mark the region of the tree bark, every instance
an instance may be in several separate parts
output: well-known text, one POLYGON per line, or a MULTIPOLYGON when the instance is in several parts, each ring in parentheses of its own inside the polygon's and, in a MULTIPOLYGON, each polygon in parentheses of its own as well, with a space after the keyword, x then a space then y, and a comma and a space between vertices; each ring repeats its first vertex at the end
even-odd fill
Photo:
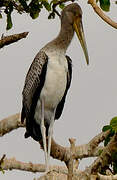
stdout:
POLYGON ((17 42, 17 41, 27 37, 27 36, 29 32, 25 32, 21 33, 8 36, 3 37, 5 36, 3 36, 0 41, 0 48, 4 48, 3 47, 11 44, 17 42))

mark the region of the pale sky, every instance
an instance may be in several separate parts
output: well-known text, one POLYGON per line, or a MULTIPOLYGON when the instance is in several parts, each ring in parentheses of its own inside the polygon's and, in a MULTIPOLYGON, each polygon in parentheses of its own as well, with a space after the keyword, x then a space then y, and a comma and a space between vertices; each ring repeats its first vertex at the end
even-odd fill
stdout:
MULTIPOLYGON (((85 60, 84 55, 76 35, 75 36, 67 52, 73 61, 73 77, 71 87, 69 91, 63 113, 61 117, 54 125, 54 138, 60 145, 69 146, 68 138, 72 137, 77 139, 77 144, 87 143, 92 138, 99 133, 104 125, 108 124, 112 117, 117 116, 117 59, 116 55, 117 47, 117 30, 108 25, 99 18, 94 12, 91 6, 86 3, 86 1, 78 1, 83 11, 83 22, 85 34, 90 60, 90 65, 87 67, 85 60)), ((58 17, 54 20, 47 20, 47 13, 43 12, 37 20, 33 20, 27 15, 22 15, 15 14, 13 17, 14 27, 6 33, 5 30, 5 18, 0 21, 0 36, 2 33, 9 34, 18 33, 26 31, 30 32, 27 38, 4 48, 0 50, 0 120, 8 116, 21 111, 22 92, 25 76, 31 63, 38 52, 46 43, 54 38, 58 34, 60 26, 59 18, 58 17)), ((24 129, 18 129, 6 135, 0 139, 0 158, 5 153, 8 158, 14 157, 18 160, 26 162, 40 163, 44 163, 44 154, 37 143, 32 138, 24 139, 24 129)), ((5 180, 14 179, 21 180, 31 180, 35 177, 39 177, 39 173, 35 174, 18 171, 6 171, 4 175, 0 172, 0 179, 5 180)), ((111 7, 111 12, 107 14, 117 21, 117 7, 113 4, 111 7)), ((83 168, 88 165, 89 161, 84 160, 80 167, 83 168)), ((50 164, 58 164, 58 161, 53 161, 51 158, 50 164)))

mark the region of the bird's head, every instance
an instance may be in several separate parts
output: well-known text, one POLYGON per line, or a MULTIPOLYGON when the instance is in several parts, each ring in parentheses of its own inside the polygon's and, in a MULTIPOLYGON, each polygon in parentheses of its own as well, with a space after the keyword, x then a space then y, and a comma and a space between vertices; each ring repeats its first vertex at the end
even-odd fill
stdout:
POLYGON ((61 19, 62 23, 65 23, 66 24, 65 22, 67 21, 67 24, 68 24, 72 26, 78 37, 84 52, 87 64, 89 64, 89 60, 87 48, 85 39, 83 27, 82 22, 82 11, 80 7, 77 3, 73 3, 71 4, 66 6, 63 10, 61 14, 61 19))

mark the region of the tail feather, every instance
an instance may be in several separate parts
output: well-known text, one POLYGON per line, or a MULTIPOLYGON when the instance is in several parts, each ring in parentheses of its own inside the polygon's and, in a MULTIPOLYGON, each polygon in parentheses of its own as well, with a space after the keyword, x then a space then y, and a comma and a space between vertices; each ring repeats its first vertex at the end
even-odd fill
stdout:
MULTIPOLYGON (((31 124, 29 124, 30 120, 29 123, 27 120, 26 123, 26 127, 25 138, 27 138, 31 136, 35 141, 41 141, 42 139, 41 128, 39 124, 35 121, 35 120, 34 118, 31 122, 31 124)), ((48 136, 48 129, 49 127, 46 123, 46 136, 48 136)))
MULTIPOLYGON (((31 116, 26 116, 27 112, 26 114, 24 106, 22 108, 21 117, 21 121, 23 124, 25 117, 26 119, 26 131, 24 137, 27 138, 31 136, 35 141, 41 141, 42 139, 41 129, 40 124, 38 124, 32 115, 31 113, 31 116)), ((48 124, 44 125, 46 126, 46 136, 48 136, 48 130, 49 126, 48 124)))

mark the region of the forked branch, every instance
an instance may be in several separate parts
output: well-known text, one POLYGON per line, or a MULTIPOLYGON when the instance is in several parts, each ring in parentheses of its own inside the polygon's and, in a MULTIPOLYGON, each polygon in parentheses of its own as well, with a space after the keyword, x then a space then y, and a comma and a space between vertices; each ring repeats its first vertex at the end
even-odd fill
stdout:
MULTIPOLYGON (((99 156, 99 152, 100 148, 102 151, 103 147, 98 146, 100 142, 102 142, 108 134, 110 132, 106 131, 108 132, 103 132, 96 136, 87 144, 76 146, 75 145, 74 152, 72 155, 76 160, 79 159, 89 157, 94 157, 99 156)), ((25 127, 25 124, 21 124, 20 117, 20 113, 18 113, 16 114, 11 116, 0 121, 0 136, 2 136, 10 132, 11 131, 20 127, 25 127)), ((66 162, 64 163, 68 163, 71 157, 71 152, 70 148, 66 147, 64 147, 58 144, 52 139, 51 151, 51 155, 52 157, 60 160, 66 162)), ((42 147, 42 142, 40 142, 40 143, 42 147)))
POLYGON ((97 4, 95 0, 88 0, 88 4, 92 4, 91 5, 96 13, 100 16, 103 20, 114 28, 117 29, 117 22, 113 21, 111 18, 104 14, 104 13, 101 9, 97 4))

